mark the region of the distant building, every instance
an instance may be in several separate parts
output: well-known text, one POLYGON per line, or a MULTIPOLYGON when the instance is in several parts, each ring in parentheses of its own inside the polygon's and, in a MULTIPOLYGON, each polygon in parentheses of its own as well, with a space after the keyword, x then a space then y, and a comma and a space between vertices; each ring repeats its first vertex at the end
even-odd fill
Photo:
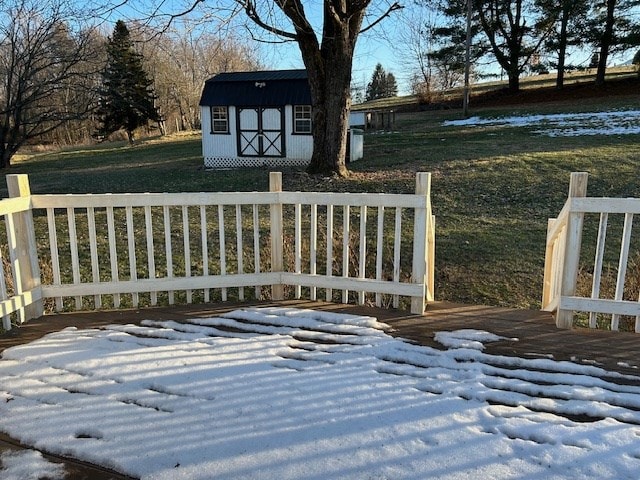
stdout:
MULTIPOLYGON (((202 124, 202 146, 205 167, 220 168, 305 165, 309 163, 313 152, 311 98, 306 70, 285 70, 278 71, 239 72, 219 74, 206 81, 200 101, 202 124)), ((350 156, 354 161, 362 157, 362 135, 355 130, 350 132, 350 156)))

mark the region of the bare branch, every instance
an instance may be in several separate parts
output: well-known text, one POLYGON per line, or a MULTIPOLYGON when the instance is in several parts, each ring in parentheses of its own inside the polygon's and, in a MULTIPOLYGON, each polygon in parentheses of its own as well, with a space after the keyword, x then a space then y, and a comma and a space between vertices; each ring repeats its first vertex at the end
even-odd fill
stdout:
POLYGON ((245 27, 249 34, 252 40, 260 43, 271 44, 282 44, 287 43, 294 42, 298 39, 296 38, 288 38, 280 40, 267 40, 257 37, 249 28, 245 26, 245 27))
POLYGON ((245 0, 238 2, 245 7, 244 9, 248 17, 256 24, 265 30, 279 36, 287 38, 294 41, 298 39, 297 34, 285 31, 273 26, 268 24, 262 20, 257 11, 255 7, 255 3, 251 0, 245 0))
POLYGON ((390 15, 394 11, 404 8, 405 7, 401 5, 397 2, 394 2, 387 10, 387 11, 373 22, 360 30, 360 33, 363 33, 373 28, 384 19, 390 15))
MULTIPOLYGON (((204 3, 204 0, 194 0, 190 7, 178 13, 173 14, 169 15, 169 18, 164 28, 160 33, 161 34, 167 32, 171 26, 174 21, 182 17, 188 16, 191 13, 197 8, 200 3, 204 3)), ((157 10, 149 16, 150 19, 155 17, 159 14, 157 10)))

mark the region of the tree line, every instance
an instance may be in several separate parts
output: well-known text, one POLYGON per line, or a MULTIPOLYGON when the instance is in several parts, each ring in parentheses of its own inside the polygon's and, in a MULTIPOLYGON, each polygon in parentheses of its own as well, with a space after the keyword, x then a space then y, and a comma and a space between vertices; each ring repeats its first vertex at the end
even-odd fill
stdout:
POLYGON ((450 88, 460 84, 465 66, 467 33, 470 41, 469 55, 471 64, 478 73, 477 65, 497 63, 507 77, 510 90, 517 91, 520 87, 520 78, 525 73, 540 73, 556 70, 556 87, 563 88, 566 72, 587 67, 596 69, 595 84, 602 85, 605 81, 605 73, 611 56, 638 47, 640 43, 639 2, 634 0, 425 0, 407 18, 403 36, 406 47, 405 54, 416 66, 415 83, 428 91, 450 88), (588 64, 576 64, 569 61, 573 52, 590 52, 588 64))
MULTIPOLYGON (((398 1, 323 0, 321 27, 307 16, 302 0, 226 0, 215 4, 194 0, 184 0, 168 18, 176 20, 191 12, 199 11, 205 28, 175 31, 170 28, 154 29, 146 22, 129 26, 136 50, 143 56, 143 64, 152 82, 146 87, 153 95, 159 118, 167 128, 177 119, 178 126, 196 126, 198 119, 198 99, 203 80, 217 72, 256 67, 258 62, 253 51, 233 36, 220 37, 206 32, 235 18, 245 18, 244 26, 254 39, 266 34, 266 41, 292 41, 297 44, 308 75, 312 98, 313 154, 308 171, 346 175, 345 157, 353 54, 359 35, 375 28, 387 17, 403 8, 398 1)), ((76 143, 93 135, 98 121, 99 91, 104 85, 107 34, 87 22, 67 0, 16 0, 0 3, 0 116, 0 167, 6 166, 19 147, 33 138, 76 143)), ((518 90, 520 75, 528 68, 540 65, 544 53, 553 56, 560 77, 571 66, 565 63, 569 49, 593 47, 598 53, 598 84, 603 82, 609 55, 638 44, 637 0, 417 0, 427 6, 428 21, 406 29, 418 42, 408 48, 417 54, 427 78, 448 77, 452 83, 460 73, 466 42, 466 31, 470 34, 470 58, 474 65, 491 58, 507 73, 511 90, 518 90)), ((153 6, 143 0, 104 0, 107 5, 140 4, 157 13, 169 3, 153 6)))
MULTIPOLYGON (((30 143, 62 145, 88 143, 109 134, 119 126, 108 117, 106 94, 126 91, 128 82, 143 90, 152 105, 142 106, 142 111, 159 126, 170 131, 199 128, 199 99, 203 82, 216 73, 233 70, 251 70, 260 66, 255 54, 246 44, 230 35, 223 37, 195 28, 182 30, 168 29, 160 30, 135 22, 126 26, 121 21, 113 32, 107 32, 92 18, 86 16, 65 0, 42 2, 35 0, 18 0, 0 3, 0 168, 10 167, 11 159, 20 148, 30 143), (138 63, 137 78, 131 78, 130 63, 122 70, 114 62, 114 40, 126 36, 125 50, 129 49, 127 62, 138 63)), ((132 118, 129 127, 147 124, 132 118)), ((128 126, 118 125, 128 132, 128 126)))

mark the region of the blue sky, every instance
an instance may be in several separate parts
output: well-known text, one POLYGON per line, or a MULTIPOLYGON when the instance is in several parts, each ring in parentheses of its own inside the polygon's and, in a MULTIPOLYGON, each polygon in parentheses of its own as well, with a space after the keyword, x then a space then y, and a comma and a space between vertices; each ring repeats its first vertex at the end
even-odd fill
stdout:
MULTIPOLYGON (((401 12, 396 11, 372 29, 360 35, 357 42, 353 68, 353 83, 366 85, 369 81, 377 63, 381 63, 387 72, 393 73, 397 78, 401 93, 409 93, 405 73, 408 69, 399 62, 388 38, 401 26, 401 12)), ((140 19, 146 15, 157 13, 173 14, 188 9, 194 0, 125 0, 113 11, 109 11, 106 18, 115 20, 121 18, 127 20, 140 19)), ((259 53, 261 62, 269 69, 282 69, 305 68, 296 42, 280 43, 264 43, 255 41, 251 44, 259 53)), ((235 4, 229 0, 212 0, 199 5, 189 16, 192 19, 209 17, 212 32, 216 30, 216 19, 228 19, 229 8, 235 4)), ((247 25, 255 35, 270 42, 278 41, 278 37, 267 34, 261 29, 251 23, 243 13, 239 13, 226 27, 243 37, 247 33, 247 25)), ((307 17, 318 33, 322 31, 322 0, 303 0, 307 17)), ((258 7, 262 7, 262 16, 269 24, 274 24, 287 31, 293 31, 289 21, 281 15, 273 15, 274 9, 268 9, 274 5, 269 1, 262 3, 258 1, 258 7)), ((388 0, 374 0, 368 9, 368 16, 363 23, 363 27, 374 21, 388 8, 388 0)), ((119 0, 107 0, 98 10, 108 9, 110 2, 119 0)), ((160 16, 159 23, 163 22, 160 16)))
MULTIPOLYGON (((372 29, 360 35, 356 44, 352 76, 353 84, 367 84, 370 80, 377 63, 381 63, 387 72, 393 73, 397 79, 402 93, 408 94, 408 70, 399 59, 388 38, 394 36, 394 32, 400 26, 401 12, 392 12, 390 16, 386 18, 372 29)), ((264 56, 263 60, 268 68, 279 69, 304 68, 300 53, 297 44, 293 42, 281 44, 262 44, 260 48, 264 56)), ((306 12, 317 32, 321 32, 321 3, 313 0, 308 5, 305 1, 306 12)), ((387 4, 382 1, 370 8, 371 13, 368 19, 363 22, 363 26, 376 19, 383 10, 387 8, 387 4)))
MULTIPOLYGON (((398 82, 400 95, 410 94, 410 78, 413 68, 412 61, 402 54, 408 49, 401 39, 400 32, 406 28, 405 19, 421 15, 419 6, 415 11, 409 2, 402 2, 408 5, 404 10, 393 12, 371 30, 359 36, 355 52, 352 77, 352 84, 364 87, 370 80, 377 63, 381 63, 387 72, 393 73, 398 82)), ((296 42, 280 43, 252 42, 262 62, 267 69, 282 69, 305 68, 296 42)), ((117 9, 117 13, 111 12, 110 17, 138 18, 142 15, 154 12, 175 13, 192 4, 193 0, 125 0, 124 4, 117 9), (154 3, 160 7, 157 11, 152 7, 154 3)), ((211 29, 216 30, 216 19, 228 20, 229 8, 236 4, 229 0, 213 0, 198 5, 191 17, 209 16, 211 29)), ((247 33, 247 26, 252 29, 253 34, 271 42, 278 39, 251 23, 241 11, 227 26, 230 30, 243 36, 247 33)), ((303 0, 306 16, 319 33, 322 29, 322 0, 303 0)), ((270 0, 257 4, 263 9, 262 16, 269 24, 273 23, 284 30, 292 31, 289 21, 276 13, 270 0)), ((388 8, 389 0, 373 0, 368 10, 368 16, 363 23, 363 27, 374 21, 388 8)), ((621 57, 613 57, 610 64, 620 64, 634 54, 628 53, 621 57)), ((591 51, 585 51, 572 60, 579 62, 588 61, 591 51)), ((499 72, 499 68, 486 66, 482 69, 499 72)))
MULTIPOLYGON (((393 51, 387 42, 376 38, 371 35, 362 35, 357 42, 352 74, 352 80, 354 84, 365 84, 369 82, 377 63, 381 63, 387 72, 393 73, 397 78, 399 84, 405 84, 404 80, 403 67, 398 64, 393 51)), ((291 43, 268 47, 262 47, 265 52, 265 61, 269 68, 278 69, 304 68, 300 53, 296 43, 291 43)))

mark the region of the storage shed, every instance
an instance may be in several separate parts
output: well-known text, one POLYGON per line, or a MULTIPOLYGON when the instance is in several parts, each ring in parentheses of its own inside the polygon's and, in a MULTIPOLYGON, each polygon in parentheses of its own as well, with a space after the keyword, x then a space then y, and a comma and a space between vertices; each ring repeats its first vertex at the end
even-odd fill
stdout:
MULTIPOLYGON (((205 168, 222 168, 299 165, 309 164, 313 152, 311 98, 306 70, 283 70, 227 73, 219 74, 206 81, 200 102, 202 125, 202 145, 205 168)), ((361 132, 353 130, 350 134, 350 160, 361 159, 363 137, 361 132)))

